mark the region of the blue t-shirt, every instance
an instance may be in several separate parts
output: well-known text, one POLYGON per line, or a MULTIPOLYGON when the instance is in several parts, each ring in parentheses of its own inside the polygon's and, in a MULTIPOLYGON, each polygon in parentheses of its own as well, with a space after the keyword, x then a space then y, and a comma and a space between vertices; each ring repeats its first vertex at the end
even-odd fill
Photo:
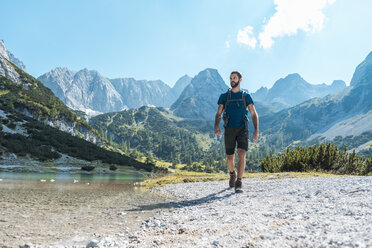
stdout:
MULTIPOLYGON (((239 128, 244 126, 244 115, 248 115, 245 109, 244 108, 244 102, 242 101, 230 101, 226 109, 226 113, 228 114, 229 118, 227 126, 227 128, 239 128)), ((221 94, 218 101, 218 104, 222 104, 225 105, 227 98, 228 92, 221 94)), ((242 95, 243 91, 242 90, 236 93, 235 93, 231 91, 231 99, 242 99, 242 95)), ((250 104, 254 104, 252 99, 250 95, 248 93, 244 93, 244 97, 246 98, 246 103, 247 107, 250 104)))

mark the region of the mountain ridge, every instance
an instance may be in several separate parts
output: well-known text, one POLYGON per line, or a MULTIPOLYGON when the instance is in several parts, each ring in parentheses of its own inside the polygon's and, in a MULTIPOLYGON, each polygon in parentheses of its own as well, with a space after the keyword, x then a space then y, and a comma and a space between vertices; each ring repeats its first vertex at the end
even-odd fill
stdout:
POLYGON ((85 68, 76 72, 62 67, 58 67, 38 77, 41 82, 50 89, 66 104, 71 108, 95 114, 119 111, 130 108, 137 108, 143 106, 152 106, 169 107, 177 98, 186 84, 190 82, 189 76, 185 75, 178 80, 173 89, 160 80, 137 80, 133 78, 117 78, 111 79, 101 76, 97 70, 89 70, 85 68), (99 92, 95 92, 93 86, 100 85, 94 87, 98 87, 99 92), (95 96, 98 99, 94 100, 95 96))
POLYGON ((283 78, 278 79, 270 89, 262 87, 252 94, 252 98, 266 105, 272 104, 276 111, 291 107, 292 107, 305 101, 315 97, 320 97, 335 93, 340 91, 347 87, 346 86, 345 82, 341 80, 334 80, 331 85, 321 84, 315 85, 311 84, 306 81, 297 73, 292 73, 283 78))

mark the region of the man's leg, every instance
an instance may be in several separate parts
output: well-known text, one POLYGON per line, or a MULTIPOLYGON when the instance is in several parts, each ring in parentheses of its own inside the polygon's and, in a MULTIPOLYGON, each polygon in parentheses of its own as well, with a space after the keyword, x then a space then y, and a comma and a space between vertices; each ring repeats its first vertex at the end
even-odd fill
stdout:
POLYGON ((230 155, 227 155, 227 165, 230 173, 234 171, 235 170, 234 159, 234 154, 230 155))
POLYGON ((229 170, 230 179, 229 180, 229 187, 231 187, 231 188, 235 186, 236 180, 236 173, 234 169, 235 169, 234 160, 234 154, 230 155, 227 155, 227 163, 229 170))
POLYGON ((232 171, 233 173, 235 169, 234 160, 234 155, 236 144, 236 134, 234 133, 234 129, 229 128, 225 128, 225 133, 224 137, 225 147, 227 158, 227 164, 230 174, 232 171))
POLYGON ((230 176, 229 185, 230 187, 234 187, 235 185, 236 179, 236 175, 234 161, 234 155, 236 143, 236 135, 234 132, 235 129, 226 128, 225 131, 225 146, 227 157, 227 164, 229 171, 230 176))
POLYGON ((245 167, 246 161, 245 156, 246 158, 246 150, 239 148, 238 149, 238 163, 237 172, 237 176, 238 180, 239 178, 241 179, 243 175, 245 167))
POLYGON ((247 133, 244 127, 243 127, 237 138, 238 148, 238 167, 237 172, 238 170, 237 180, 235 184, 235 192, 239 193, 243 192, 242 189, 242 179, 246 163, 245 160, 246 151, 248 150, 248 131, 247 133))

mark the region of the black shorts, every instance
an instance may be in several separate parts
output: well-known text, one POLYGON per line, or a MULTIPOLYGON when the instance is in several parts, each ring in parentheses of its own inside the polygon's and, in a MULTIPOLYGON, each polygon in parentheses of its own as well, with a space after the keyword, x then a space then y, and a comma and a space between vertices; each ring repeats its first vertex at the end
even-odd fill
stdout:
POLYGON ((240 128, 225 128, 225 132, 224 136, 226 155, 230 155, 234 154, 236 145, 237 143, 237 147, 245 150, 246 152, 248 149, 248 131, 245 130, 245 126, 240 128))

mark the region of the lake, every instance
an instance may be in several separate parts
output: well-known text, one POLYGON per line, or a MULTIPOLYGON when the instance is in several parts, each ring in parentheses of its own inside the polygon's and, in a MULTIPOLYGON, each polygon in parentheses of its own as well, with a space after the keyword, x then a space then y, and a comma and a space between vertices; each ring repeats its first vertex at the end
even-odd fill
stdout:
POLYGON ((129 169, 126 174, 125 170, 109 174, 69 172, 45 173, 23 172, 0 172, 0 246, 19 246, 27 243, 38 244, 42 246, 51 245, 55 246, 62 245, 86 245, 90 240, 105 237, 115 237, 138 230, 141 222, 154 214, 154 210, 139 210, 158 203, 165 203, 169 201, 166 197, 147 191, 138 184, 146 174, 129 169))

